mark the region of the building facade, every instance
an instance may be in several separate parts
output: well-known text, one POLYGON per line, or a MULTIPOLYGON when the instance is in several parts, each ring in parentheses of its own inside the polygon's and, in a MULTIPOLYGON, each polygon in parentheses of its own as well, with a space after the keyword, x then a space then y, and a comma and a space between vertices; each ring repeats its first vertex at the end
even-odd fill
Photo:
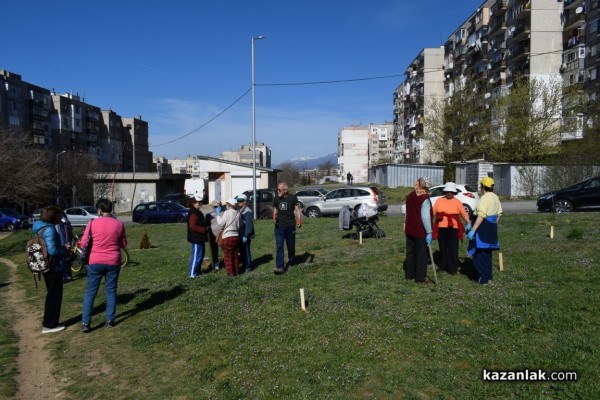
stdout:
MULTIPOLYGON (((252 164, 253 156, 253 144, 241 145, 238 151, 226 151, 221 154, 219 158, 229 161, 245 163, 248 164, 252 164)), ((271 168, 271 149, 264 143, 256 142, 256 166, 271 168)))
MULTIPOLYGON (((563 101, 565 108, 570 96, 583 96, 594 103, 599 93, 600 52, 600 12, 597 0, 486 0, 465 21, 458 25, 441 48, 441 53, 422 51, 407 68, 405 80, 396 88, 393 98, 393 129, 398 138, 394 159, 398 162, 420 163, 436 161, 436 157, 428 147, 426 127, 422 122, 427 117, 428 107, 427 95, 438 96, 438 80, 430 82, 431 91, 426 91, 427 76, 437 76, 437 69, 433 63, 433 71, 427 67, 428 56, 442 67, 442 97, 448 101, 456 91, 468 89, 481 94, 481 110, 493 108, 494 100, 506 95, 517 80, 534 78, 541 82, 561 81, 563 86, 563 101), (436 61, 441 55, 441 62, 436 61)), ((591 124, 582 112, 572 115, 562 114, 563 140, 582 138, 584 123, 591 124)), ((496 134, 501 135, 501 124, 496 124, 496 134)), ((489 118, 493 113, 481 112, 489 118)), ((473 123, 477 123, 475 115, 473 123)))
POLYGON ((368 182, 369 156, 369 149, 371 132, 369 127, 365 126, 355 125, 340 129, 338 136, 338 164, 341 172, 342 178, 346 177, 347 173, 351 173, 355 183, 362 182, 368 182))
POLYGON ((102 110, 98 107, 87 103, 79 95, 70 93, 58 94, 51 90, 37 86, 22 80, 20 75, 4 70, 0 70, 0 127, 23 134, 31 146, 59 153, 63 151, 78 153, 87 153, 100 161, 104 170, 127 172, 131 171, 147 172, 152 169, 150 163, 152 156, 148 149, 148 124, 139 117, 125 119, 111 110, 102 110))

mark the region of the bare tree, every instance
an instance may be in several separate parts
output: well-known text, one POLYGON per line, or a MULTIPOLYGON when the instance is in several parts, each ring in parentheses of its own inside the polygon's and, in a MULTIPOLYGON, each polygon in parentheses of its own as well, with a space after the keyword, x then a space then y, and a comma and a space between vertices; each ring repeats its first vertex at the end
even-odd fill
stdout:
POLYGON ((278 173, 278 181, 285 181, 290 187, 300 182, 300 176, 299 169, 293 163, 289 162, 285 162, 278 167, 283 171, 278 173))
POLYGON ((331 171, 335 168, 335 166, 333 162, 328 160, 324 162, 318 166, 318 170, 325 171, 327 176, 331 175, 331 171))
POLYGON ((86 153, 75 153, 69 152, 64 154, 60 159, 58 175, 61 191, 64 197, 62 203, 74 205, 83 204, 93 204, 95 197, 93 184, 95 175, 97 179, 101 169, 101 164, 97 158, 86 153))
POLYGON ((47 151, 30 147, 24 135, 18 132, 0 128, 0 201, 7 201, 23 205, 23 209, 27 206, 36 206, 42 204, 47 204, 52 199, 55 188, 54 170, 52 166, 53 156, 47 151))

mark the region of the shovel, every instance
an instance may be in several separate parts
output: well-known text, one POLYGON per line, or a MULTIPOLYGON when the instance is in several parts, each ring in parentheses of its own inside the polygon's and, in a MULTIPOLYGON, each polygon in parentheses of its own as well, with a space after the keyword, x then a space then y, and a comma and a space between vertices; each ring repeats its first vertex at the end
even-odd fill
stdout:
POLYGON ((431 246, 427 246, 429 250, 430 259, 432 268, 433 270, 434 282, 437 286, 438 282, 436 268, 436 266, 434 262, 433 254, 431 246))

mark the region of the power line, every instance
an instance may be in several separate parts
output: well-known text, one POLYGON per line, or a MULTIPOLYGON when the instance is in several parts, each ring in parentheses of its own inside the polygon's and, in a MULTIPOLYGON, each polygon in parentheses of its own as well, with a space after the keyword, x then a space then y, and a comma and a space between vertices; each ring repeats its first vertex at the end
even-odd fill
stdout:
POLYGON ((404 74, 396 74, 392 75, 381 76, 371 77, 357 78, 341 80, 319 81, 298 82, 292 83, 276 83, 256 84, 256 86, 290 86, 313 85, 326 84, 345 83, 350 82, 363 81, 394 78, 405 76, 404 74))
POLYGON ((249 88, 239 97, 228 106, 220 112, 203 124, 188 133, 169 141, 162 143, 154 145, 148 147, 156 147, 172 143, 179 140, 184 138, 201 129, 216 119, 223 114, 244 97, 252 90, 249 88))

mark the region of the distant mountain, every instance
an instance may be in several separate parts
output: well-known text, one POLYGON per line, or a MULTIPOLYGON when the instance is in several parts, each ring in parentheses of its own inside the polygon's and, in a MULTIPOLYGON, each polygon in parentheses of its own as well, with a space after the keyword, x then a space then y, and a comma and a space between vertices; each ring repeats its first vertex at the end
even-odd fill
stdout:
POLYGON ((332 153, 318 158, 310 157, 299 157, 284 161, 274 166, 274 168, 278 168, 282 164, 286 163, 290 163, 294 165, 300 169, 315 169, 324 163, 328 161, 333 163, 334 168, 338 168, 338 157, 337 153, 332 153))

